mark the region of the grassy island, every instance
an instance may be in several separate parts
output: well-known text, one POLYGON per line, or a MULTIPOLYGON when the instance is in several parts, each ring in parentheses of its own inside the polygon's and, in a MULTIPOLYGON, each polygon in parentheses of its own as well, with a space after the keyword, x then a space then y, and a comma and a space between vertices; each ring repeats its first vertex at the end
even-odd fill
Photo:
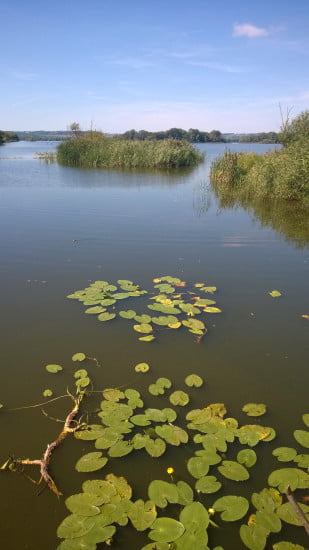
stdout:
POLYGON ((57 161, 62 165, 86 168, 100 168, 143 169, 147 168, 164 169, 171 169, 185 167, 191 167, 196 165, 203 160, 203 155, 187 142, 174 139, 169 139, 161 141, 139 141, 125 140, 117 138, 108 138, 103 133, 95 131, 90 131, 85 134, 78 134, 68 141, 61 143, 58 148, 57 153, 57 161))
POLYGON ((260 155, 255 153, 236 153, 228 151, 213 163, 211 170, 211 182, 220 196, 232 195, 237 198, 242 199, 264 198, 273 199, 298 200, 309 201, 309 111, 305 111, 293 120, 284 124, 281 131, 280 140, 283 145, 282 149, 260 155))

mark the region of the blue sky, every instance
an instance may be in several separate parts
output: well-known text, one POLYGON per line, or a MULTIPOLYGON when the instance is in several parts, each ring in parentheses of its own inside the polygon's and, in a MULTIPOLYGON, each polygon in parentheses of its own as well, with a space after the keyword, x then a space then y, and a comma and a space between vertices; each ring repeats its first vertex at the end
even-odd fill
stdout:
POLYGON ((309 0, 218 0, 214 2, 206 0, 87 0, 43 0, 2 0, 0 10, 0 130, 66 129, 75 120, 85 129, 92 127, 107 132, 122 132, 131 128, 151 130, 167 129, 171 127, 196 128, 206 131, 217 129, 223 132, 252 132, 278 130, 280 126, 279 103, 284 113, 290 108, 293 117, 309 107, 309 0))

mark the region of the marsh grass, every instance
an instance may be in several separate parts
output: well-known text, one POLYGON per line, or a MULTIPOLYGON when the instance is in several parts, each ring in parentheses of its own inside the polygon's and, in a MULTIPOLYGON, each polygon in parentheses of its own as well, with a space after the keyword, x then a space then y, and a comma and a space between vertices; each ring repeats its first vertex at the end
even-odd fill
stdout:
POLYGON ((263 198, 293 200, 302 200, 309 201, 309 114, 303 113, 294 120, 288 124, 283 135, 283 148, 261 155, 254 153, 235 153, 228 151, 212 164, 210 176, 211 182, 218 193, 222 196, 232 192, 241 199, 263 198))
POLYGON ((60 164, 68 166, 73 166, 85 168, 106 168, 137 169, 141 168, 170 169, 195 166, 204 159, 202 154, 201 154, 187 142, 171 139, 160 141, 136 141, 105 137, 103 133, 91 131, 81 136, 72 139, 59 145, 57 152, 57 159, 60 164))

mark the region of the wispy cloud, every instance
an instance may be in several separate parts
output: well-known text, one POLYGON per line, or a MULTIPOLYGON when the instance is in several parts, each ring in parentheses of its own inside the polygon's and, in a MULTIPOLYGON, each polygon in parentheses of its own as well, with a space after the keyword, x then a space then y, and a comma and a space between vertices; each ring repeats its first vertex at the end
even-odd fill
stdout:
POLYGON ((269 35, 270 31, 265 28, 263 28, 257 27, 249 23, 246 23, 242 24, 235 24, 233 27, 233 35, 234 37, 245 36, 251 38, 264 37, 269 35))
POLYGON ((250 72, 248 71, 253 69, 252 68, 236 66, 224 64, 216 62, 206 61, 190 61, 186 64, 188 64, 192 66, 198 66, 207 68, 211 69, 228 73, 241 73, 250 72))
POLYGON ((155 63, 146 58, 130 57, 103 56, 99 56, 99 60, 105 64, 119 66, 123 66, 134 69, 141 69, 155 66, 155 63))

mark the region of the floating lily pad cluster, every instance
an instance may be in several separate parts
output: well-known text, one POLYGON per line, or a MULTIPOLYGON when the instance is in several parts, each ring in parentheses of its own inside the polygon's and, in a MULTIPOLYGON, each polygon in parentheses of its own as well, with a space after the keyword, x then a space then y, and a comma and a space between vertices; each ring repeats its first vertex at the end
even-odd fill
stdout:
MULTIPOLYGON (((272 441, 276 435, 274 428, 253 423, 240 425, 237 419, 228 416, 224 403, 205 404, 204 380, 198 375, 190 373, 185 379, 183 388, 176 388, 170 379, 161 377, 151 382, 145 396, 133 388, 105 388, 95 423, 82 425, 75 434, 75 438, 95 444, 77 461, 76 470, 85 473, 92 472, 91 479, 84 481, 81 492, 66 498, 66 505, 70 513, 59 526, 57 534, 62 540, 57 550, 96 550, 98 544, 105 542, 110 546, 120 527, 130 524, 138 531, 144 531, 151 541, 140 550, 188 550, 194 548, 209 550, 209 541, 214 549, 216 529, 221 523, 247 521, 238 527, 241 540, 249 550, 263 550, 273 534, 279 534, 284 523, 300 527, 301 521, 284 494, 288 486, 301 497, 301 491, 309 489, 308 452, 288 447, 272 448, 272 453, 280 463, 288 461, 287 467, 275 469, 268 477, 268 487, 252 494, 251 500, 239 494, 239 484, 251 479, 257 459, 256 447, 272 441), (125 477, 101 473, 94 479, 93 472, 100 472, 107 465, 109 471, 115 459, 142 452, 158 460, 166 451, 185 445, 187 452, 186 468, 191 482, 180 480, 177 471, 183 468, 176 462, 166 470, 162 468, 162 479, 153 479, 145 489, 144 499, 134 500, 134 490, 125 477), (188 409, 192 392, 195 404, 199 400, 203 403, 201 408, 188 409), (158 399, 161 406, 156 407, 153 401, 158 399), (162 408, 162 399, 166 399, 166 406, 162 408), (221 497, 213 497, 221 490, 221 497)), ((267 412, 264 404, 247 403, 242 410, 249 415, 258 417, 267 412)), ((284 540, 273 544, 273 550, 305 550, 302 546, 284 540)), ((308 429, 294 431, 296 445, 308 448, 308 429)), ((299 503, 303 512, 309 519, 309 506, 299 503)), ((309 426, 309 414, 304 414, 303 420, 305 427, 309 426)))
POLYGON ((214 286, 207 286, 202 283, 197 283, 189 287, 187 283, 178 278, 169 276, 164 276, 153 280, 154 288, 150 293, 139 286, 128 280, 118 280, 116 285, 105 281, 96 281, 84 289, 76 291, 66 297, 82 302, 87 308, 84 313, 95 315, 100 322, 110 321, 118 317, 130 321, 135 332, 140 333, 139 340, 145 342, 150 342, 154 340, 159 328, 178 329, 185 327, 199 340, 206 334, 207 330, 204 321, 195 317, 205 314, 213 314, 220 313, 221 309, 215 305, 216 301, 207 297, 218 289, 214 286), (134 308, 123 308, 129 301, 134 304, 134 308))

